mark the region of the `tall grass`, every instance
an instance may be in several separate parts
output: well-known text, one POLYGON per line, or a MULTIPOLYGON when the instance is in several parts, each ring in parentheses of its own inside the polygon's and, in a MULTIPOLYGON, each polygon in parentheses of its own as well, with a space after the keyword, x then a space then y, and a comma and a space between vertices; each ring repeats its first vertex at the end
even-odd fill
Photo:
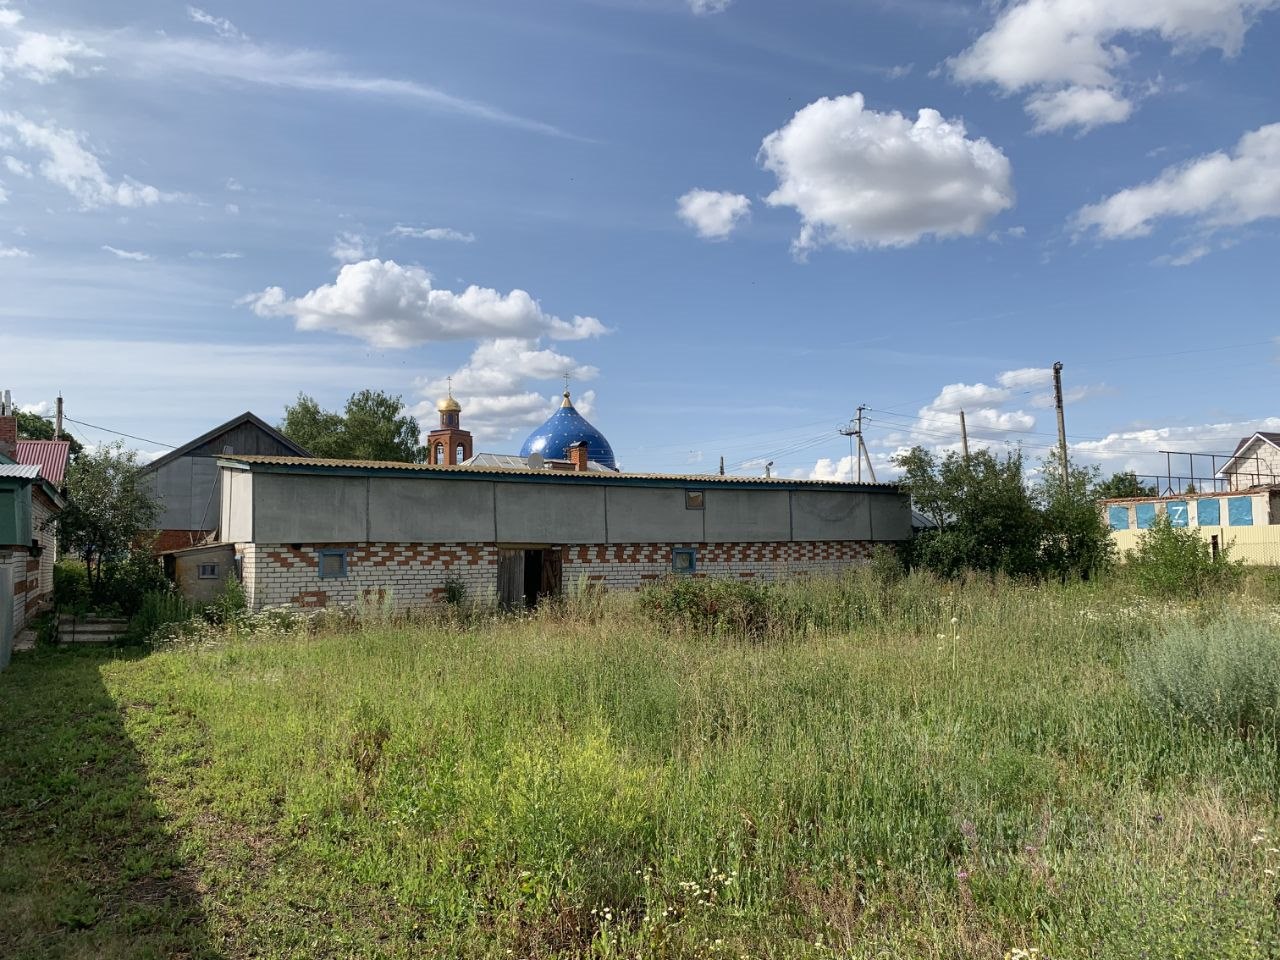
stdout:
POLYGON ((1170 620, 1209 613, 1136 599, 1099 585, 1060 587, 864 576, 766 588, 764 630, 691 623, 632 598, 581 596, 528 618, 455 618, 451 623, 377 624, 191 647, 103 668, 119 702, 156 704, 129 714, 136 744, 149 756, 162 799, 216 897, 229 890, 217 922, 232 946, 266 953, 561 957, 995 957, 1036 947, 1043 957, 1264 957, 1277 946, 1274 897, 1277 749, 1274 740, 1233 738, 1147 708, 1128 680, 1130 656, 1170 620), (198 723, 200 759, 179 768, 165 737, 182 714, 198 723))

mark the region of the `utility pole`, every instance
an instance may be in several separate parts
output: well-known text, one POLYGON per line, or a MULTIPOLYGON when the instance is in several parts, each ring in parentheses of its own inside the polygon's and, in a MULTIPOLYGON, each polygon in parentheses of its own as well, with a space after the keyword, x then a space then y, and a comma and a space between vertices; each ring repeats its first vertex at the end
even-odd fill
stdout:
POLYGON ((970 456, 965 415, 964 411, 960 409, 959 416, 963 454, 966 464, 969 462, 970 456))
POLYGON ((1055 403, 1057 418, 1059 450, 1061 460, 1064 485, 1069 483, 1069 466, 1064 417, 1064 407, 1061 372, 1064 365, 1059 361, 1054 363, 1053 368, 1055 403))
POLYGON ((857 409, 857 416, 848 426, 839 430, 840 434, 850 438, 851 462, 856 462, 856 482, 862 482, 862 468, 864 458, 872 481, 876 482, 874 468, 863 438, 862 430, 864 405, 860 405, 857 409), (857 455, 855 461, 853 442, 853 437, 857 437, 857 455))
POLYGON ((724 476, 725 474, 725 463, 723 455, 721 455, 719 461, 719 475, 724 476))
MULTIPOLYGON (((858 434, 858 430, 851 424, 837 430, 840 434, 849 438, 850 448, 850 463, 851 479, 853 478, 855 457, 854 450, 854 442, 853 438, 858 434)), ((857 463, 858 479, 861 480, 861 460, 859 459, 857 463)))
POLYGON ((62 440, 63 428, 63 399, 60 392, 56 399, 56 413, 55 440, 62 440))
POLYGON ((771 470, 774 465, 774 461, 769 461, 765 466, 765 478, 770 480, 771 476, 771 470))

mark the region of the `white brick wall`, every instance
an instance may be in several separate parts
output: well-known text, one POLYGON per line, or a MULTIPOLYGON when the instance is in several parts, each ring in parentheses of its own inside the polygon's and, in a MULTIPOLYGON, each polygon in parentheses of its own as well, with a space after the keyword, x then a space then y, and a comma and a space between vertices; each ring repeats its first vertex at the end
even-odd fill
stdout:
MULTIPOLYGON (((477 543, 425 544, 376 542, 344 544, 315 544, 296 547, 279 544, 237 544, 246 596, 252 610, 286 606, 303 608, 353 604, 361 597, 389 590, 399 610, 442 601, 446 583, 453 578, 465 586, 467 599, 490 603, 496 599, 498 555, 497 545, 477 543), (319 575, 319 555, 325 549, 347 550, 347 577, 322 579, 319 575)), ((662 544, 616 544, 563 547, 563 579, 566 589, 582 579, 615 590, 631 590, 672 573, 672 549, 691 546, 696 552, 696 576, 772 581, 788 577, 839 573, 843 568, 867 562, 872 544, 864 541, 832 541, 811 543, 662 544)))

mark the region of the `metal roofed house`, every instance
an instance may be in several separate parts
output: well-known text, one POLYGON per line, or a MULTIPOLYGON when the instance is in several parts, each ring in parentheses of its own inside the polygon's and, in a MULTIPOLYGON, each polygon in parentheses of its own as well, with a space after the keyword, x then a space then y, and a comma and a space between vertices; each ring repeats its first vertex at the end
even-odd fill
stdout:
POLYGON ((158 553, 192 546, 207 540, 216 531, 219 475, 215 457, 231 453, 306 457, 308 452, 251 412, 245 412, 142 467, 141 474, 152 495, 159 501, 161 508, 154 551, 158 553))
POLYGON ((64 441, 52 441, 33 449, 30 442, 17 440, 17 420, 7 396, 0 403, 0 661, 6 649, 3 636, 17 633, 51 598, 57 541, 56 518, 66 504, 58 487, 65 473, 68 444, 64 441), (24 462, 29 457, 38 462, 24 462))
POLYGON ((494 598, 507 607, 529 604, 580 579, 615 589, 632 589, 666 574, 767 580, 833 571, 866 561, 875 543, 898 543, 912 537, 909 498, 895 485, 696 475, 625 473, 588 469, 588 444, 570 447, 574 470, 513 466, 412 464, 225 454, 216 458, 222 473, 218 540, 234 545, 250 607, 314 607, 351 603, 365 595, 388 591, 400 609, 441 600, 450 581, 462 584, 471 598, 494 598))

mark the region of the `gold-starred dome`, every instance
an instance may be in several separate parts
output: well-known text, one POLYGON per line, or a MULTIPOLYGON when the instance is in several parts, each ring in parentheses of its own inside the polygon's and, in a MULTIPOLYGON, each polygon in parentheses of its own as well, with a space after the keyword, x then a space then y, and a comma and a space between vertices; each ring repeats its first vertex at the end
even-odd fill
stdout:
POLYGON ((456 413, 461 412, 461 405, 450 393, 446 398, 442 398, 438 401, 437 406, 438 412, 443 413, 452 412, 456 413))

